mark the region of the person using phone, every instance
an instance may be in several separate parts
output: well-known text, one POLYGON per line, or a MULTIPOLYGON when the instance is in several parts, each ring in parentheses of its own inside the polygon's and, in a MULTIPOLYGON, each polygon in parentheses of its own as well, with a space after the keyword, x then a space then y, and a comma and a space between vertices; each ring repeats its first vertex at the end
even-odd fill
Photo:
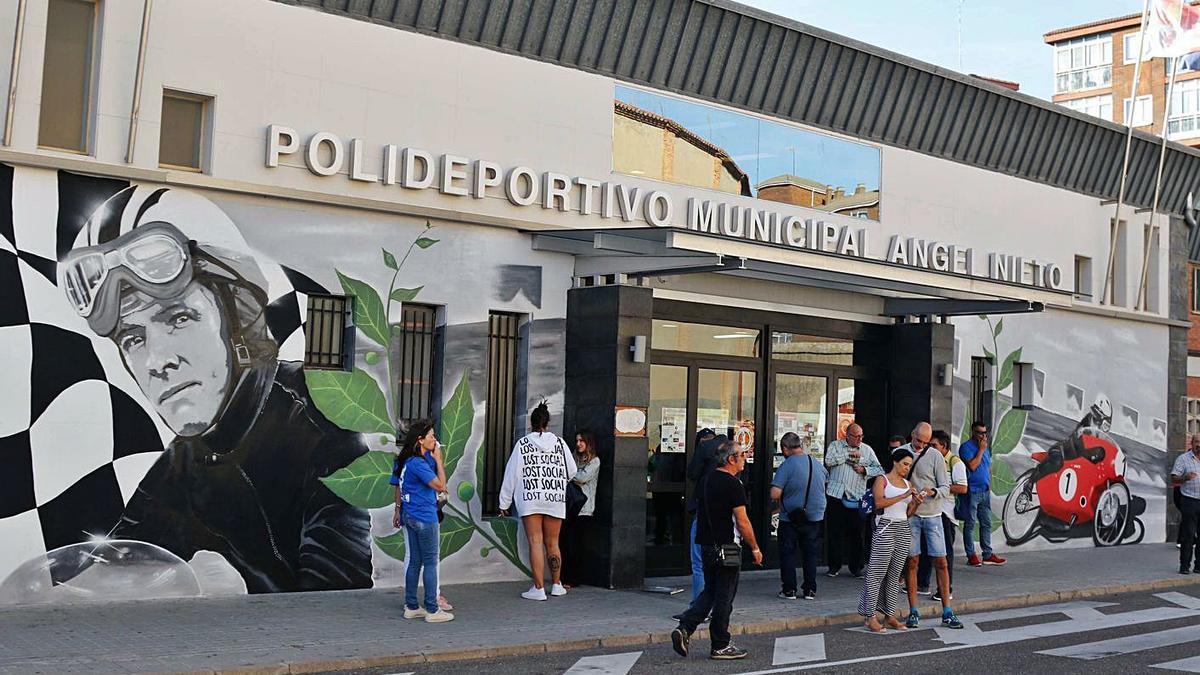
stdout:
POLYGON ((972 423, 971 438, 960 444, 959 456, 966 464, 968 475, 969 512, 963 527, 964 547, 968 557, 968 565, 978 567, 985 565, 1004 565, 1007 561, 993 553, 991 538, 991 466, 992 460, 987 422, 977 420, 972 423), (978 541, 982 549, 982 559, 976 554, 975 539, 975 529, 978 525, 978 541))

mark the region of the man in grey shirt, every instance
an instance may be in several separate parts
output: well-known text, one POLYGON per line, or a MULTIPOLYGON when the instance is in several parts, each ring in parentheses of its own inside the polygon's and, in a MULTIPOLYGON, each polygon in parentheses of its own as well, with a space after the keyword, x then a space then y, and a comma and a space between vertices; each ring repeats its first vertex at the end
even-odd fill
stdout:
POLYGON ((929 422, 919 422, 910 434, 910 443, 901 447, 910 451, 916 458, 910 470, 908 479, 912 486, 923 498, 915 513, 909 520, 912 531, 912 545, 906 570, 908 597, 911 610, 905 625, 909 628, 918 628, 920 615, 917 606, 917 570, 922 550, 932 560, 943 605, 942 626, 961 629, 963 625, 950 606, 950 594, 944 535, 941 518, 942 500, 950 498, 950 479, 942 454, 928 445, 933 431, 929 422))

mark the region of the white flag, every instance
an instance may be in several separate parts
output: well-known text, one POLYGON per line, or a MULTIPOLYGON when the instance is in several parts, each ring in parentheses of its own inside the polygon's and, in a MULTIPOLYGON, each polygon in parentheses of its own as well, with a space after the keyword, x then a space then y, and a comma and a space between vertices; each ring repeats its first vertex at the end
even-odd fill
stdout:
POLYGON ((1147 46, 1146 55, 1154 57, 1180 57, 1200 50, 1200 9, 1194 7, 1186 0, 1153 0, 1146 29, 1148 32, 1146 36, 1147 46))

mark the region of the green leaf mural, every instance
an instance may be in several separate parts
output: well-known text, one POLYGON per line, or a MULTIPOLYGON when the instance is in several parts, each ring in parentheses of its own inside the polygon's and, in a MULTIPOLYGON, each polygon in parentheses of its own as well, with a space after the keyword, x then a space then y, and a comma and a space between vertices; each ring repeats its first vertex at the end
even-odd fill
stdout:
POLYGON ((395 429, 389 418, 386 399, 376 380, 364 371, 356 368, 353 372, 326 370, 304 370, 308 390, 319 410, 334 424, 343 429, 363 433, 378 433, 395 434, 395 429))
POLYGON ((992 439, 991 447, 993 456, 1003 455, 1009 453, 1016 447, 1023 435, 1027 423, 1028 411, 1010 408, 1003 416, 998 424, 992 439))
POLYGON ((396 560, 403 561, 405 556, 406 533, 404 528, 392 534, 384 537, 374 537, 375 543, 380 550, 390 557, 396 560))
POLYGON ((476 453, 475 464, 475 484, 481 486, 485 485, 485 467, 486 469, 485 459, 486 453, 484 443, 481 443, 476 453))
POLYGON ((382 347, 388 347, 388 330, 386 314, 379 293, 365 282, 346 276, 340 270, 335 270, 344 292, 355 297, 353 308, 353 317, 356 328, 363 333, 366 337, 382 347))
POLYGON ((993 333, 993 337, 998 337, 1001 333, 1003 329, 1003 317, 997 321, 997 322, 994 328, 993 333))
POLYGON ((449 400, 443 408, 438 435, 443 445, 445 471, 447 476, 452 476, 465 451, 466 444, 471 434, 471 429, 474 416, 474 409, 470 391, 468 376, 464 373, 449 400))
POLYGON ((390 297, 393 301, 404 302, 409 302, 415 299, 419 293, 423 288, 423 286, 419 286, 414 288, 397 288, 391 291, 390 297))
POLYGON ((1000 458, 995 458, 992 464, 992 483, 991 487, 992 493, 998 496, 1004 496, 1009 494, 1015 486, 1016 482, 1008 462, 1000 458))
POLYGON ((353 506, 361 508, 379 508, 393 504, 395 499, 394 488, 390 484, 394 460, 392 453, 384 451, 369 451, 355 460, 349 465, 336 471, 329 476, 320 479, 329 489, 345 501, 353 506))
POLYGON ((439 242, 440 240, 427 237, 420 237, 415 241, 415 245, 422 249, 427 249, 439 242))
POLYGON ((447 514, 440 526, 439 559, 443 560, 462 549, 471 539, 475 531, 475 525, 455 516, 447 514))
POLYGON ((517 524, 514 519, 501 517, 488 520, 487 522, 502 545, 509 551, 515 554, 517 551, 517 524))
POLYGON ((989 363, 994 366, 996 362, 996 356, 989 350, 985 347, 983 347, 983 351, 985 356, 989 363))
POLYGON ((1017 348, 1006 357, 1002 363, 996 387, 996 391, 1002 391, 1012 384, 1013 377, 1014 363, 1020 360, 1021 356, 1022 348, 1017 348))
POLYGON ((474 497, 475 491, 474 485, 468 481, 461 481, 458 486, 456 492, 460 500, 468 504, 473 497, 474 497))
POLYGON ((385 249, 381 249, 383 256, 385 266, 393 270, 398 270, 399 266, 394 255, 385 249))

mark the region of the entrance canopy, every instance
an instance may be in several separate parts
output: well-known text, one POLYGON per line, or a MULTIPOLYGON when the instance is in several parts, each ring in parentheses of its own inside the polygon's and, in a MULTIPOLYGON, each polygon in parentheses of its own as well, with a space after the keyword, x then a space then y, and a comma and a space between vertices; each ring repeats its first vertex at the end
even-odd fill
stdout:
POLYGON ((1041 312, 1047 304, 1070 305, 1071 292, 1005 282, 885 262, 880 260, 764 244, 675 228, 630 228, 626 229, 586 229, 531 232, 533 249, 574 254, 576 279, 622 275, 630 279, 704 273, 876 295, 884 298, 883 316, 999 314, 1041 312))

